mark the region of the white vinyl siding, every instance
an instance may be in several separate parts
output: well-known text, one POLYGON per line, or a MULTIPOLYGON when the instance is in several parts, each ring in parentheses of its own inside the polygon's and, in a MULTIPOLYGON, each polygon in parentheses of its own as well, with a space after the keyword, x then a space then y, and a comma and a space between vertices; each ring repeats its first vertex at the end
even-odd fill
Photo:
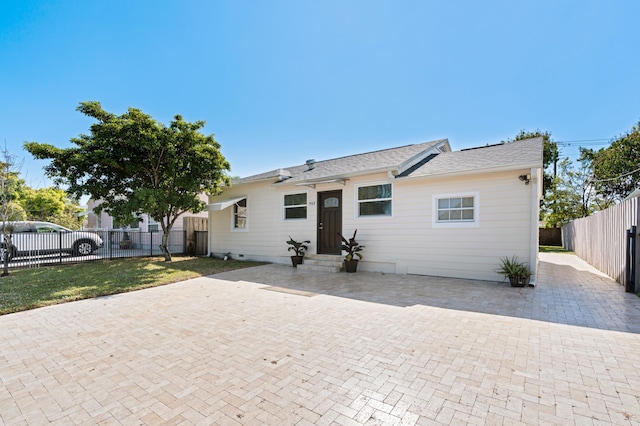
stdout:
POLYGON ((317 222, 316 191, 301 189, 296 190, 290 186, 281 190, 272 186, 270 182, 255 182, 226 188, 222 194, 210 198, 208 203, 213 204, 236 198, 247 197, 247 229, 234 229, 234 206, 215 211, 209 211, 209 250, 215 255, 220 257, 230 252, 230 258, 238 260, 252 260, 277 263, 286 260, 289 265, 291 252, 288 252, 286 242, 290 237, 298 241, 310 240, 308 255, 316 252, 315 240, 317 222), (307 220, 284 220, 283 204, 285 194, 293 194, 307 191, 307 220))
POLYGON ((292 220, 307 219, 307 192, 302 192, 304 193, 286 194, 284 196, 283 208, 284 210, 284 220, 292 220))
POLYGON ((380 184, 358 186, 357 191, 358 217, 372 216, 392 216, 392 185, 389 183, 382 183, 380 184))
POLYGON ((284 195, 300 193, 295 187, 274 187, 270 181, 245 184, 227 188, 223 194, 210 198, 209 204, 247 195, 250 232, 230 232, 230 224, 233 207, 220 211, 209 211, 209 248, 217 256, 230 252, 232 258, 291 264, 286 242, 290 236, 296 240, 312 240, 308 254, 315 254, 317 239, 317 191, 342 190, 343 204, 342 234, 350 237, 357 228, 357 241, 366 247, 362 253, 364 258, 358 269, 391 273, 428 275, 499 281, 503 278, 495 273, 500 257, 516 255, 524 262, 536 254, 530 250, 532 242, 531 226, 532 220, 537 224, 537 205, 531 191, 536 191, 538 182, 534 180, 528 186, 518 179, 519 174, 533 174, 530 169, 477 174, 467 176, 397 179, 391 184, 386 172, 353 177, 344 184, 339 183, 321 184, 307 192, 307 220, 284 220, 284 195), (478 226, 461 227, 462 222, 448 226, 434 226, 437 210, 434 198, 454 197, 474 196, 474 221, 478 226), (392 215, 360 216, 359 188, 390 184, 393 190, 388 200, 392 200, 392 215))
MULTIPOLYGON (((500 172, 469 176, 397 180, 393 184, 393 218, 379 216, 364 220, 357 216, 357 204, 354 212, 346 210, 344 216, 343 233, 350 236, 356 228, 359 242, 367 248, 363 251, 364 261, 358 269, 393 273, 441 276, 498 281, 503 278, 495 273, 500 257, 516 254, 523 260, 530 258, 530 223, 532 215, 531 188, 520 181, 517 176, 525 172, 500 172), (476 226, 458 223, 434 227, 434 196, 478 195, 473 207, 478 209, 476 226)), ((354 186, 366 185, 373 180, 369 177, 353 178, 354 186)), ((345 203, 345 208, 350 207, 350 203, 345 203)), ((347 186, 344 197, 348 196, 347 186)))

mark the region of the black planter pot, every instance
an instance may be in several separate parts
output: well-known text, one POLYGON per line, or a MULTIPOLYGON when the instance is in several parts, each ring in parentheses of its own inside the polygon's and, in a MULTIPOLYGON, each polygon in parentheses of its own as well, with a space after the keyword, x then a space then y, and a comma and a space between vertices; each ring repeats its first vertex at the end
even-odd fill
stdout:
POLYGON ((348 273, 355 273, 357 270, 358 262, 360 261, 356 260, 351 260, 349 261, 345 260, 344 263, 345 267, 345 271, 348 273))
POLYGON ((292 266, 295 267, 298 265, 303 263, 303 256, 291 256, 292 266))
POLYGON ((509 277, 509 280, 511 284, 511 286, 516 287, 524 287, 528 285, 530 280, 530 277, 509 277))

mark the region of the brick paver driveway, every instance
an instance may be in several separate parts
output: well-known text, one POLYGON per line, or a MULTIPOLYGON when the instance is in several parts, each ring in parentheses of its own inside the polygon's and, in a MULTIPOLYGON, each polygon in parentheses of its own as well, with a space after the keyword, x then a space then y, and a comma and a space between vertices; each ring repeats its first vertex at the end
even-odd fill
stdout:
POLYGON ((0 317, 0 423, 9 424, 270 424, 640 424, 640 300, 609 279, 598 274, 574 256, 542 254, 542 275, 536 288, 513 289, 506 284, 437 278, 360 273, 332 275, 302 274, 289 267, 269 265, 126 294, 76 302, 0 317))

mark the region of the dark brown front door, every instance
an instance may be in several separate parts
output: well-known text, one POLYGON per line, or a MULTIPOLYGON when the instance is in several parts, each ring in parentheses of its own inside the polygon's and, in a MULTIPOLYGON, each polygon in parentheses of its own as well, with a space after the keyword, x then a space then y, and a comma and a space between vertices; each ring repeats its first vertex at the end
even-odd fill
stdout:
POLYGON ((342 190, 318 192, 318 254, 341 254, 341 239, 338 233, 342 233, 342 190))

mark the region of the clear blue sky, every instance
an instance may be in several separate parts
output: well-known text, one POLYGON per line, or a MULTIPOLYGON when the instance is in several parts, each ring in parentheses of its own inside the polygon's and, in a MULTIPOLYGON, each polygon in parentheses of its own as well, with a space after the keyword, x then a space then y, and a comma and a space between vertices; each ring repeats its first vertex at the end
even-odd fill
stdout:
MULTIPOLYGON (((87 131, 92 121, 74 110, 80 101, 97 100, 110 112, 121 114, 131 105, 167 124, 176 113, 191 121, 206 120, 206 134, 214 133, 232 167, 232 174, 243 176, 302 163, 308 158, 323 159, 448 137, 454 150, 487 144, 514 137, 520 129, 550 131, 555 141, 601 140, 589 147, 605 146, 610 139, 625 132, 640 120, 640 1, 541 0, 529 1, 305 1, 121 0, 97 1, 7 1, 0 2, 0 142, 25 162, 21 172, 31 186, 49 186, 41 167, 47 162, 35 161, 21 148, 24 141, 39 141, 62 147, 70 146, 69 139, 87 131)), ((580 143, 573 142, 561 152, 573 157, 580 143)))

